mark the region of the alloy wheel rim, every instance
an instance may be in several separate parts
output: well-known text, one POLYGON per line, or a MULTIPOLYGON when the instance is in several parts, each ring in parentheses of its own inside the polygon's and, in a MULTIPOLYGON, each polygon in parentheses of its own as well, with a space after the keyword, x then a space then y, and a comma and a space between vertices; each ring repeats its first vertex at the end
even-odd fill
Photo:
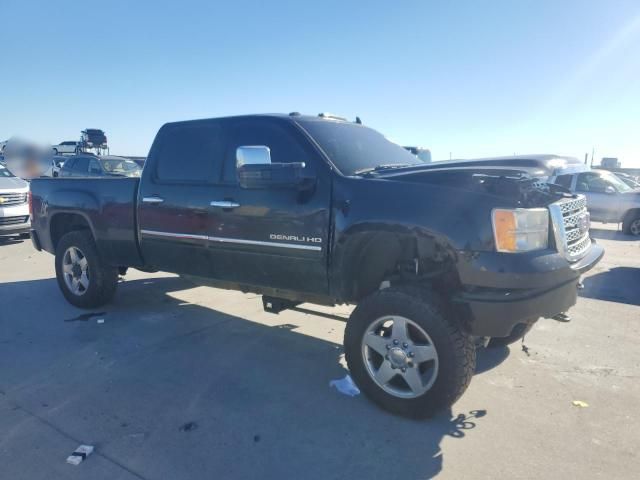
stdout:
POLYGON ((633 221, 630 226, 630 231, 632 234, 637 236, 640 235, 640 219, 637 219, 633 221))
POLYGON ((437 377, 438 371, 438 355, 434 343, 424 329, 415 322, 407 318, 393 315, 379 318, 372 322, 365 332, 361 342, 362 355, 367 372, 375 384, 391 395, 401 398, 409 399, 419 397, 431 389, 437 377))
POLYGON ((66 285, 70 292, 78 296, 83 295, 88 289, 90 284, 88 262, 86 257, 79 248, 72 246, 67 249, 63 256, 62 263, 63 277, 66 285))

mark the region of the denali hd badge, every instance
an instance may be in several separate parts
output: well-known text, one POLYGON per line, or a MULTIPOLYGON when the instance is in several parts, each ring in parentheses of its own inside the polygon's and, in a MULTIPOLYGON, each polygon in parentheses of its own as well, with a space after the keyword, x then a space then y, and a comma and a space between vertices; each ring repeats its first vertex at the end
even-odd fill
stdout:
POLYGON ((270 239, 273 240, 301 242, 314 243, 321 243, 322 239, 319 237, 315 237, 292 235, 274 234, 270 234, 270 239))

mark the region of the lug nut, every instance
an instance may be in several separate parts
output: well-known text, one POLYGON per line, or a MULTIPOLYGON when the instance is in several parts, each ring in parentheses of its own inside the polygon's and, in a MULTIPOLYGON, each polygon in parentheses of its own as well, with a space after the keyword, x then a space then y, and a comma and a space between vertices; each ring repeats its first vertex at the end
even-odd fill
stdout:
POLYGON ((387 344, 386 347, 387 350, 390 350, 391 349, 391 345, 387 344))
POLYGON ((397 340, 393 340, 393 344, 396 345, 400 344, 399 343, 399 341, 397 340))
POLYGON ((408 348, 408 343, 404 342, 406 343, 403 343, 403 348, 406 348, 404 349, 408 348))
POLYGON ((414 353, 410 351, 409 353, 408 351, 408 356, 412 358, 414 357, 414 353))
POLYGON ((406 372, 406 367, 402 367, 401 370, 403 373, 406 372))

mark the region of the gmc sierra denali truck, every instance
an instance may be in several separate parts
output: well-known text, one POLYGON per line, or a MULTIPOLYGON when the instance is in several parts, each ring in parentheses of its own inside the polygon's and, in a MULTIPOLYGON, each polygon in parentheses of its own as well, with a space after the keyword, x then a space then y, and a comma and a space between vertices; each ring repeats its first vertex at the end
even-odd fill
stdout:
POLYGON ((495 167, 455 167, 425 170, 423 162, 369 127, 328 116, 290 115, 258 115, 169 123, 161 128, 150 150, 141 178, 102 179, 34 179, 31 185, 32 238, 36 249, 54 253, 56 277, 64 297, 76 307, 91 308, 112 300, 120 274, 128 267, 174 272, 204 284, 262 294, 265 309, 275 313, 303 302, 328 305, 357 304, 345 328, 344 348, 351 375, 363 392, 385 409, 408 416, 425 417, 455 402, 467 387, 475 370, 476 346, 488 341, 503 345, 522 337, 536 320, 555 316, 575 305, 580 275, 597 264, 604 250, 589 238, 589 219, 584 198, 561 187, 545 184, 518 170, 495 167))

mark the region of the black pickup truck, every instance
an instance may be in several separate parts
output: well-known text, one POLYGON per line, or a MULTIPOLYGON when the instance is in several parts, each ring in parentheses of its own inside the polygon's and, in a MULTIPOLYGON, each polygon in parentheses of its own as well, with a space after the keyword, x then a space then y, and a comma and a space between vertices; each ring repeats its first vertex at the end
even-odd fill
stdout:
POLYGON ((129 267, 174 272, 204 284, 262 294, 265 309, 275 313, 303 302, 331 305, 357 304, 346 326, 344 348, 351 375, 361 390, 384 408, 408 416, 423 417, 451 404, 465 391, 474 372, 476 344, 504 345, 522 337, 536 320, 563 313, 575 304, 580 275, 597 264, 604 250, 588 237, 589 219, 584 198, 554 185, 544 184, 518 170, 496 167, 425 168, 420 160, 369 127, 325 115, 318 116, 288 115, 254 115, 164 124, 156 136, 140 179, 35 179, 31 185, 32 238, 36 249, 54 253, 58 284, 67 300, 78 307, 92 308, 112 300, 119 276, 129 267))

